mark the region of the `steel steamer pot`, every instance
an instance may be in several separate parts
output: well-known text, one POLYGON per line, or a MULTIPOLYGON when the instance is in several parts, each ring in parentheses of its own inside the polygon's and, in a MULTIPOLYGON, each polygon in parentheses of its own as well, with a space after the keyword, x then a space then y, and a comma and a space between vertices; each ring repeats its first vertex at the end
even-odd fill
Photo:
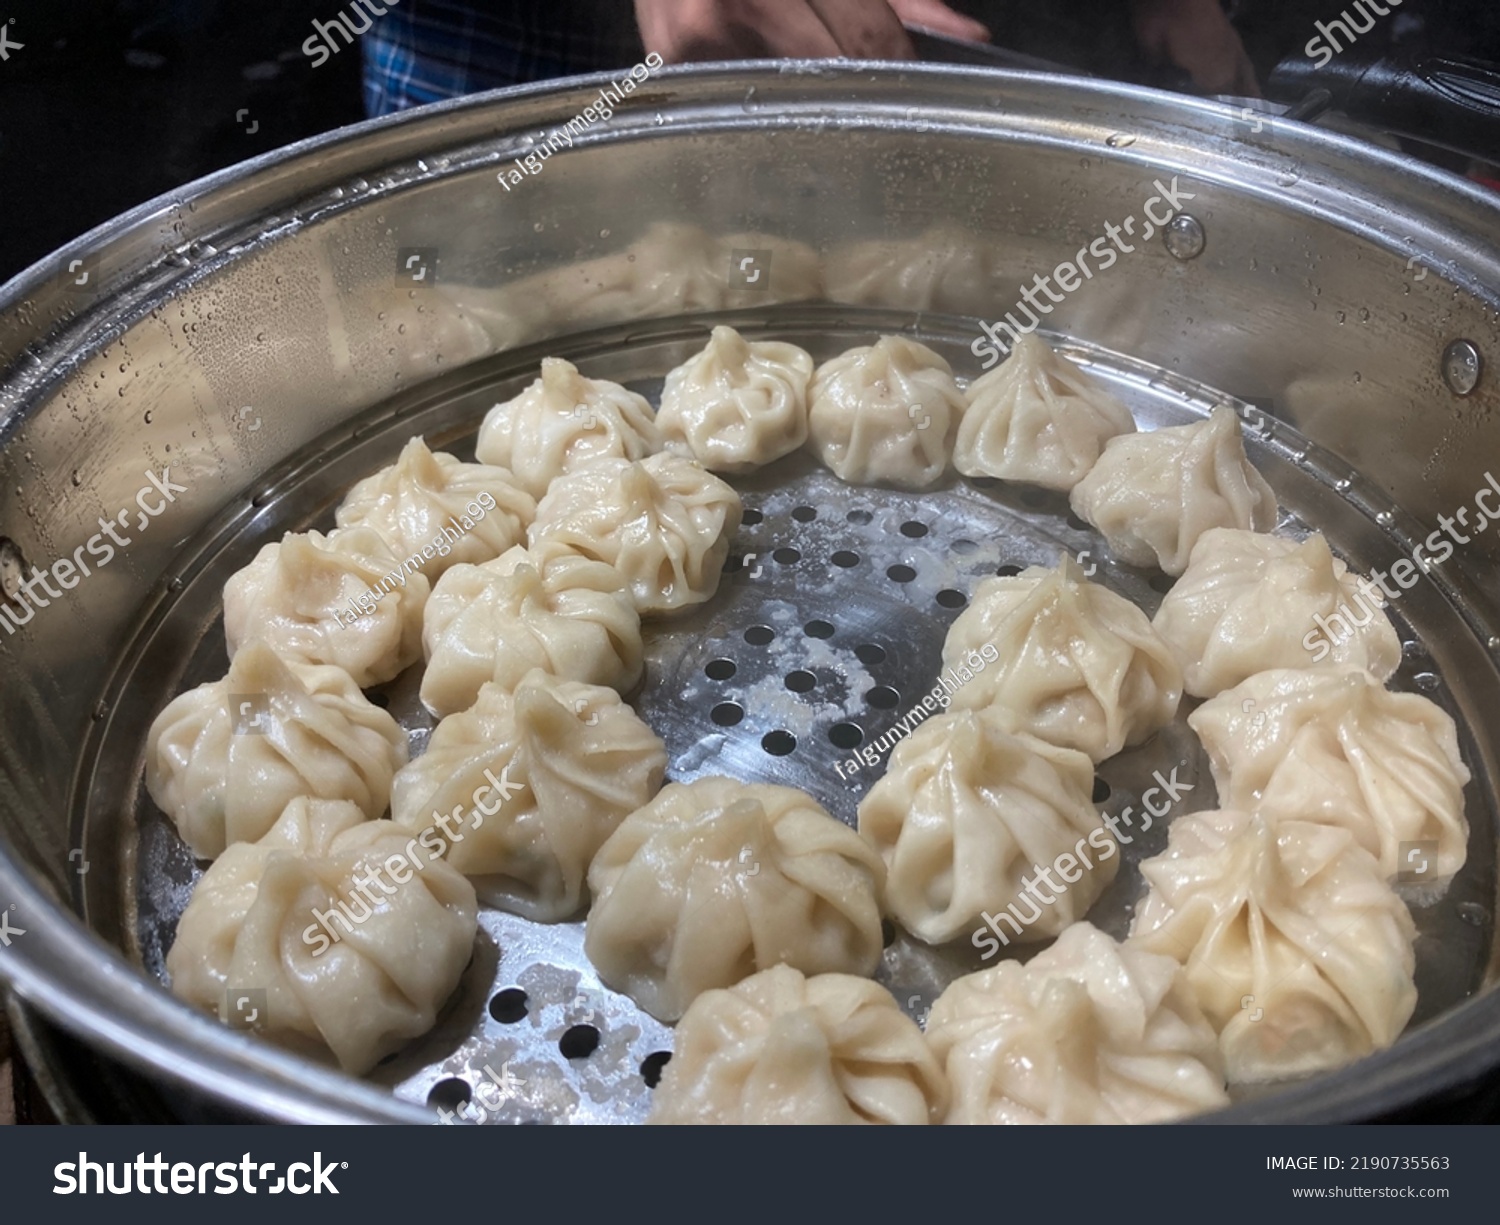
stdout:
MULTIPOLYGON (((1500 471, 1500 205, 1469 184, 1346 138, 1282 120, 1250 123, 1239 109, 1121 86, 1023 73, 801 63, 664 71, 520 182, 496 178, 597 98, 605 77, 467 98, 343 130, 213 175, 110 222, 0 289, 0 576, 70 555, 164 467, 183 490, 108 563, 0 643, 8 681, 0 690, 0 899, 14 935, 0 955, 28 1040, 35 1016, 150 1077, 184 1107, 285 1121, 431 1121, 420 1097, 353 1080, 225 1028, 172 999, 154 975, 191 876, 140 811, 140 744, 163 695, 212 676, 185 669, 226 574, 281 531, 325 515, 349 482, 392 457, 409 424, 438 443, 470 433, 488 404, 524 384, 548 352, 605 362, 604 376, 646 385, 700 344, 708 321, 849 345, 903 327, 942 343, 962 376, 980 372, 967 346, 1031 284, 1176 180, 1186 215, 1068 296, 1045 321, 1167 414, 1233 401, 1273 480, 1313 470, 1294 508, 1368 567, 1401 555, 1500 471)), ((1368 1119, 1455 1091, 1500 1064, 1500 999, 1492 940, 1500 673, 1500 530, 1479 537, 1408 600, 1411 623, 1444 627, 1418 645, 1467 735, 1472 859, 1454 899, 1423 925, 1423 1009, 1398 1045, 1343 1071, 1244 1100, 1218 1119, 1322 1121, 1368 1119)))

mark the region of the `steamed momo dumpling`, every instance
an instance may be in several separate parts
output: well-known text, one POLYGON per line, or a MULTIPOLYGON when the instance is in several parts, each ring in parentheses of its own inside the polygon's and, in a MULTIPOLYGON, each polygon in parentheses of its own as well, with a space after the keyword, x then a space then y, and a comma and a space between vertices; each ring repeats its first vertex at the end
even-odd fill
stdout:
POLYGON ((888 990, 867 979, 832 973, 808 977, 789 966, 779 964, 743 980, 732 988, 706 991, 695 999, 675 1028, 673 1055, 653 1096, 651 1124, 796 1125, 896 1124, 921 1125, 941 1122, 948 1098, 946 1079, 916 1024, 903 1013, 888 990))
POLYGON ((1091 470, 1109 439, 1136 431, 1131 412, 1099 382, 1033 334, 1024 334, 1017 341, 1008 360, 970 385, 954 451, 954 466, 964 476, 988 476, 1068 492, 1091 470))
MULTIPOLYGON (((713 235, 705 254, 710 263, 704 266, 716 271, 734 259, 735 272, 723 295, 722 307, 762 307, 771 303, 823 300, 823 254, 807 243, 781 235, 758 230, 741 231, 713 235), (744 259, 746 252, 769 252, 770 262, 746 266, 744 259)), ((681 248, 672 243, 668 258, 673 262, 681 262, 681 248)))
POLYGON ((232 846, 202 876, 177 926, 176 939, 165 961, 175 994, 228 1020, 234 1015, 230 992, 243 987, 265 991, 264 1012, 254 1025, 260 1033, 294 1048, 328 1047, 345 1070, 358 1075, 431 1028, 471 959, 478 922, 474 888, 433 849, 414 840, 409 832, 388 821, 368 821, 353 803, 302 798, 293 801, 262 839, 232 846))
MULTIPOLYGON (((642 319, 719 311, 725 306, 728 295, 723 268, 727 266, 728 252, 719 257, 715 242, 697 225, 657 220, 626 246, 592 258, 571 261, 535 274, 518 283, 517 307, 522 313, 538 310, 570 330, 642 319)), ((540 335, 555 335, 559 327, 540 335)))
POLYGON ((658 454, 636 463, 622 459, 601 460, 557 480, 540 503, 528 537, 533 545, 552 541, 614 566, 624 577, 640 615, 673 611, 708 600, 716 591, 729 543, 741 519, 741 499, 735 490, 694 461, 671 454, 658 454))
POLYGON ((441 716, 470 707, 487 681, 512 690, 529 670, 539 667, 564 679, 606 685, 626 693, 642 678, 641 622, 620 574, 613 567, 560 546, 544 545, 529 549, 518 547, 481 566, 453 566, 439 581, 428 603, 422 639, 428 660, 419 695, 428 709, 441 716))
POLYGON ((1239 811, 1222 810, 1182 816, 1170 826, 1168 851, 1140 865, 1150 891, 1138 905, 1129 944, 1182 962, 1197 999, 1218 1031, 1231 1083, 1273 1081, 1330 1069, 1393 1043, 1414 1011, 1414 924, 1403 902, 1381 879, 1374 861, 1344 830, 1297 821, 1274 824, 1239 811))
POLYGON ((1194 546, 1186 572, 1166 596, 1153 624, 1184 670, 1186 692, 1208 698, 1262 671, 1279 668, 1361 668, 1383 683, 1400 664, 1401 644, 1378 595, 1367 594, 1375 586, 1357 575, 1332 554, 1324 537, 1316 533, 1302 543, 1238 529, 1212 528, 1194 546), (1335 616, 1343 617, 1349 635, 1325 636, 1319 626, 1335 616), (1326 643, 1320 655, 1306 644, 1320 638, 1326 643))
MULTIPOLYGON (((1093 806, 1094 763, 1085 755, 1016 732, 1013 718, 997 707, 977 712, 956 712, 933 717, 894 749, 887 771, 859 805, 858 831, 880 851, 886 865, 885 909, 919 940, 938 945, 975 930, 973 942, 979 948, 986 916, 992 911, 996 933, 1004 922, 1020 943, 1050 938, 1083 915, 1115 875, 1117 847, 1093 806), (1056 866, 1062 883, 1046 893, 1030 879, 1056 866)), ((991 956, 1000 949, 994 938, 987 938, 991 956)))
POLYGON ((704 991, 731 986, 757 971, 783 962, 807 974, 835 973, 872 974, 883 947, 878 899, 884 875, 880 857, 854 831, 832 817, 807 794, 791 788, 707 776, 687 784, 670 783, 649 804, 626 817, 595 858, 587 876, 594 900, 587 922, 585 951, 606 984, 627 994, 658 1020, 673 1021, 704 991))
POLYGON ((434 581, 452 564, 485 562, 521 542, 536 508, 533 498, 518 486, 510 473, 503 468, 463 463, 452 455, 431 452, 419 436, 410 440, 395 463, 353 486, 335 514, 339 528, 372 527, 399 559, 418 558, 420 571, 434 581))
POLYGON ((736 473, 752 470, 800 448, 807 438, 808 389, 813 367, 812 358, 797 346, 780 342, 748 342, 731 327, 717 326, 704 350, 667 374, 656 423, 671 450, 684 451, 711 471, 736 473))
POLYGON ((1144 740, 1173 720, 1182 696, 1182 677, 1178 665, 1144 614, 1126 599, 1087 579, 1074 560, 1064 555, 1058 568, 1031 567, 1016 576, 989 578, 975 590, 970 607, 951 625, 943 649, 944 666, 958 670, 967 656, 991 643, 1000 656, 962 686, 952 700, 955 707, 975 710, 994 703, 1018 716, 1020 729, 1051 743, 1087 753, 1096 763, 1144 740))
POLYGON ((1260 673, 1200 707, 1188 720, 1208 751, 1222 804, 1259 812, 1271 821, 1302 820, 1346 828, 1362 848, 1376 857, 1383 875, 1392 876, 1403 867, 1400 856, 1402 843, 1436 842, 1436 861, 1427 866, 1427 880, 1440 881, 1452 876, 1466 861, 1468 833, 1463 792, 1472 775, 1460 758, 1455 721, 1432 701, 1418 695, 1390 692, 1362 671, 1279 670, 1260 673))
POLYGON ((542 361, 540 377, 514 399, 494 405, 483 421, 476 446, 476 457, 483 463, 509 469, 526 492, 539 500, 556 477, 577 470, 598 459, 610 457, 637 460, 660 450, 663 442, 648 401, 616 383, 584 377, 570 362, 548 357, 542 361))
POLYGON ((912 312, 931 311, 942 313, 972 314, 976 303, 992 299, 998 277, 1007 270, 998 270, 994 243, 952 223, 940 222, 915 237, 851 241, 833 244, 826 254, 826 300, 912 312))
POLYGON ((949 1076, 952 1097, 947 1124, 1156 1124, 1229 1105, 1217 1042, 1180 966, 1170 959, 1119 943, 1084 921, 1067 928, 1053 945, 1024 964, 1005 962, 954 981, 931 1008, 925 1036, 949 1076))
POLYGON ((513 692, 486 682, 472 708, 444 718, 432 733, 425 753, 398 772, 392 787, 392 817, 399 825, 414 831, 455 822, 460 832, 449 848, 446 861, 472 879, 485 901, 539 922, 566 920, 583 906, 585 877, 593 856, 626 814, 644 805, 659 790, 667 759, 663 742, 612 689, 559 679, 538 669, 528 673, 513 692), (497 797, 475 797, 504 783, 497 797))
POLYGON ((229 579, 224 588, 224 623, 228 653, 233 659, 241 644, 255 637, 266 641, 288 660, 343 668, 362 689, 388 681, 421 658, 422 613, 431 588, 412 560, 398 561, 379 534, 369 527, 350 527, 324 535, 315 531, 289 534, 263 547, 252 562, 229 579))
POLYGON ((1268 533, 1277 525, 1278 509, 1274 492, 1246 457, 1238 419, 1230 408, 1219 407, 1203 422, 1112 438, 1097 463, 1073 490, 1070 500, 1074 512, 1101 531, 1114 554, 1128 564, 1141 567, 1157 565, 1168 575, 1180 575, 1186 569, 1192 549, 1204 533, 1213 528, 1236 528, 1268 533))
POLYGON ((818 367, 810 384, 809 447, 836 476, 850 484, 886 483, 909 488, 922 488, 939 482, 948 467, 954 434, 965 405, 947 362, 930 348, 901 336, 883 336, 875 345, 852 349, 818 367))
POLYGON ((145 779, 148 792, 198 858, 213 859, 230 844, 258 839, 270 829, 290 801, 300 796, 351 801, 366 817, 377 818, 386 810, 392 777, 408 758, 406 734, 391 716, 368 701, 344 671, 330 666, 311 666, 283 660, 266 643, 253 640, 236 653, 227 676, 178 696, 157 716, 148 733, 145 779))

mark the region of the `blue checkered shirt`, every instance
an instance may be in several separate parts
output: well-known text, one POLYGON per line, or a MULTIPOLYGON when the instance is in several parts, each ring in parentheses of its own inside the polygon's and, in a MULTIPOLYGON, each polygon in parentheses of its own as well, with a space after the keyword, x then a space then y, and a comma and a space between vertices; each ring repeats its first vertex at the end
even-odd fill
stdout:
POLYGON ((362 38, 365 112, 372 117, 464 94, 569 75, 627 69, 645 57, 630 0, 396 0, 382 0, 388 9, 362 38))

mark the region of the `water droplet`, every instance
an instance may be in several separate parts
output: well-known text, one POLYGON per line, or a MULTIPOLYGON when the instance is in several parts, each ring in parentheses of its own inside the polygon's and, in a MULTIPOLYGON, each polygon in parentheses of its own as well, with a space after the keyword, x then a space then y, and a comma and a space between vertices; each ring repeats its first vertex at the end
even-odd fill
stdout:
POLYGON ((608 228, 600 230, 599 236, 601 239, 605 239, 610 236, 611 232, 608 228))
POLYGON ((406 326, 404 323, 398 325, 398 333, 405 334, 406 330, 406 326))
POLYGON ((1487 641, 1487 645, 1491 651, 1500 652, 1500 636, 1492 636, 1487 641))
POLYGON ((1170 254, 1182 261, 1194 259, 1202 253, 1206 244, 1206 236, 1202 226, 1193 216, 1183 213, 1174 218, 1163 230, 1163 241, 1170 254))
POLYGON ((1467 339, 1459 339, 1449 344, 1442 355, 1441 372, 1445 383, 1455 395, 1466 396, 1473 392, 1479 382, 1483 369, 1483 358, 1477 346, 1467 339))
POLYGON ((378 320, 382 321, 386 319, 386 312, 378 312, 377 317, 378 320))
POLYGON ((1368 308, 1361 307, 1359 311, 1359 317, 1362 322, 1367 322, 1371 317, 1371 313, 1368 308))
POLYGON ((1341 325, 1346 322, 1346 315, 1344 311, 1336 311, 1336 320, 1341 325))
POLYGON ((1388 527, 1392 525, 1394 521, 1394 514, 1389 509, 1376 514, 1376 521, 1383 527, 1388 527))
POLYGON ((1091 164, 1090 159, 1086 157, 1082 157, 1080 160, 1080 164, 1082 168, 1086 169, 1090 168, 1091 164))
POLYGON ((81 486, 82 482, 81 474, 76 469, 71 473, 70 480, 73 486, 77 487, 81 486))
POLYGON ((1105 143, 1112 148, 1125 148, 1134 144, 1136 139, 1135 135, 1127 133, 1115 133, 1107 137, 1105 143))
POLYGON ((1489 913, 1485 907, 1475 902, 1463 902, 1457 908, 1457 912, 1461 921, 1471 926, 1483 929, 1489 923, 1489 913))
POLYGON ((1335 490, 1342 493, 1348 492, 1352 487, 1352 481, 1348 478, 1341 478, 1335 482, 1335 490))
POLYGON ((1276 175, 1276 182, 1278 186, 1289 187, 1295 185, 1300 179, 1300 164, 1281 168, 1276 175))
POLYGON ((369 185, 367 181, 362 178, 356 178, 350 185, 350 192, 357 194, 369 191, 369 185))
POLYGON ((536 221, 533 226, 534 231, 539 233, 543 231, 545 225, 540 221, 536 221))
POLYGON ((1417 686, 1427 692, 1433 692, 1441 686, 1441 680, 1436 674, 1429 672, 1424 672, 1417 675, 1414 679, 1417 686))

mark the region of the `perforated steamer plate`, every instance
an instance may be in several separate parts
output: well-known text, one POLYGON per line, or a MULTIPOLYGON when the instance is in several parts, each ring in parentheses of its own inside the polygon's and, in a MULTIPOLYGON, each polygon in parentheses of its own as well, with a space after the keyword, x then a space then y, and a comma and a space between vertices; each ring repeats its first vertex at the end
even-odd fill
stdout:
MULTIPOLYGON (((935 688, 944 633, 984 578, 1073 555, 1100 581, 1153 614, 1169 581, 1114 562, 1097 534, 1069 515, 1065 497, 984 480, 953 479, 920 494, 846 485, 800 454, 734 481, 746 510, 716 597, 684 617, 646 625, 646 680, 632 702, 669 747, 669 781, 718 774, 803 788, 847 824, 887 761, 848 769, 856 745, 875 742, 935 688)), ((405 394, 358 420, 252 490, 185 550, 181 567, 143 614, 136 645, 118 663, 116 716, 85 755, 83 801, 74 817, 90 857, 119 867, 78 878, 88 918, 123 913, 137 961, 165 983, 164 956, 200 870, 143 790, 144 730, 176 693, 225 674, 220 595, 228 577, 282 532, 331 528, 334 508, 354 481, 391 462, 413 433, 468 460, 483 413, 534 379, 542 355, 566 356, 590 375, 620 381, 657 401, 663 374, 701 347, 712 324, 728 321, 754 339, 791 339, 822 360, 890 331, 907 331, 944 354, 962 377, 979 373, 968 349, 974 331, 958 322, 838 308, 795 307, 617 329, 501 356, 405 394)), ((433 1032, 382 1064, 370 1077, 407 1101, 432 1104, 448 1122, 634 1122, 644 1119, 673 1034, 602 983, 582 953, 583 921, 548 926, 485 909, 472 962, 433 1032)), ((1466 795, 1471 834, 1467 865, 1441 900, 1418 906, 1418 1026, 1479 989, 1492 949, 1496 760, 1466 716, 1497 704, 1500 637, 1457 598, 1439 567, 1390 610, 1407 647, 1394 688, 1424 693, 1455 717, 1473 781, 1466 795)), ((1249 405, 1123 356, 1051 337, 1127 402, 1143 430, 1186 423, 1228 403, 1245 419, 1248 452, 1278 493, 1284 535, 1319 530, 1357 571, 1388 567, 1424 535, 1359 475, 1249 405)), ((1185 723, 1191 700, 1173 727, 1100 767, 1095 797, 1109 814, 1135 808, 1156 770, 1192 787, 1172 813, 1122 849, 1122 872, 1088 918, 1122 938, 1142 887, 1136 864, 1164 848, 1169 819, 1216 803, 1206 758, 1185 723)), ((966 938, 944 949, 927 948, 889 926, 878 978, 919 1021, 948 981, 986 964, 966 938)), ((419 755, 434 722, 416 699, 420 668, 371 693, 400 719, 419 755)), ((1027 957, 1043 946, 1012 947, 1004 955, 1027 957)))

